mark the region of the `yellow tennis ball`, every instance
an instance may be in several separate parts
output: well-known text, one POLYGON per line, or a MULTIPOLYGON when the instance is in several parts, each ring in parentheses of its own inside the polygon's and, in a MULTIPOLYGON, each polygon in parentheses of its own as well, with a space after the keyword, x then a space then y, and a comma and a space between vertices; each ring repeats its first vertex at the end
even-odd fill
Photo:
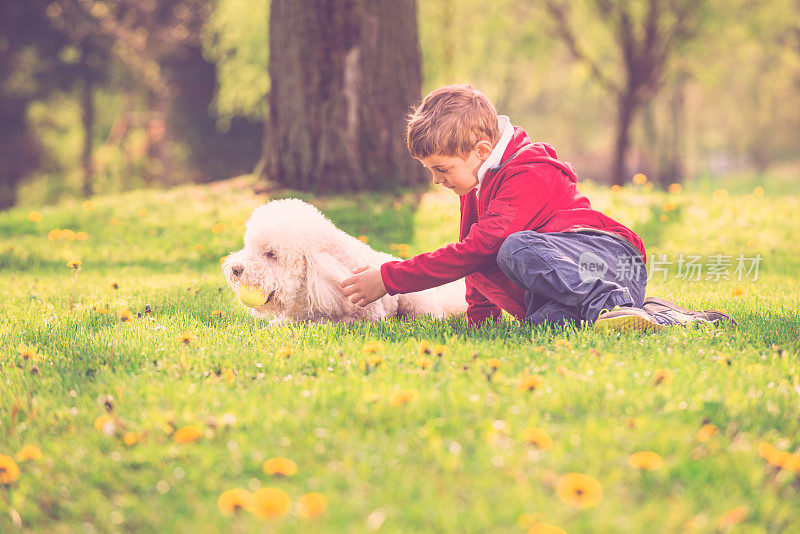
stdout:
POLYGON ((257 287, 251 286, 243 286, 239 288, 238 295, 241 302, 248 307, 255 308, 262 306, 267 301, 267 295, 257 287))

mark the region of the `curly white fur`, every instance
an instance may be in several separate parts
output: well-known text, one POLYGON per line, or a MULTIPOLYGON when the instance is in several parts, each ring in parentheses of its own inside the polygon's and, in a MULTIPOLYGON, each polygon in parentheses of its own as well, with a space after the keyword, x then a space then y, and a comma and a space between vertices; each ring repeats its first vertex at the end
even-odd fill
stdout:
POLYGON ((237 293, 240 286, 256 286, 268 296, 267 303, 257 308, 248 308, 252 315, 259 318, 271 318, 273 322, 382 320, 389 317, 413 314, 426 314, 438 317, 466 312, 465 287, 463 279, 443 286, 419 292, 392 296, 387 295, 363 308, 350 302, 341 291, 340 282, 350 276, 353 269, 367 264, 378 265, 398 258, 374 250, 366 244, 340 230, 313 206, 298 199, 284 199, 270 202, 255 209, 246 226, 243 249, 230 254, 221 267, 229 286, 237 293))

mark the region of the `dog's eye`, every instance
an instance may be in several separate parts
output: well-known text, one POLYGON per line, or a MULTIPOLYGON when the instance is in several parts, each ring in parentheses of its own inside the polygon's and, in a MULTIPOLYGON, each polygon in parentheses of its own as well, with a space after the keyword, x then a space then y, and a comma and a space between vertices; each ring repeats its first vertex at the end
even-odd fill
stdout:
POLYGON ((274 259, 277 257, 276 256, 275 252, 271 250, 266 250, 268 251, 264 251, 263 256, 269 259, 274 259))

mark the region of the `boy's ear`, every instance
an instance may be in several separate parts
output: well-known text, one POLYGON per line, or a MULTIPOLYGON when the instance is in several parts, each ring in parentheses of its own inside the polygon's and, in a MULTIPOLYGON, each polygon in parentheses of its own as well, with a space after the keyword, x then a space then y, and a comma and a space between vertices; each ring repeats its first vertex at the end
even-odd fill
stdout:
POLYGON ((479 158, 484 160, 488 158, 492 151, 495 146, 489 141, 484 139, 476 143, 473 149, 477 152, 479 158))

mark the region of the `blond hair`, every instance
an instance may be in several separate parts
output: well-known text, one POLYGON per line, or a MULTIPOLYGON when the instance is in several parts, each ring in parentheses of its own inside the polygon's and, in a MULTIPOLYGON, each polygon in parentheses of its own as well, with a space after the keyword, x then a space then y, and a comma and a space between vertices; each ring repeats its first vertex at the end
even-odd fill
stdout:
POLYGON ((494 144, 499 140, 498 115, 493 105, 485 95, 469 84, 444 86, 433 91, 425 97, 420 105, 409 117, 407 123, 407 144, 410 154, 417 159, 426 158, 434 154, 463 157, 470 152, 479 141, 487 140, 494 144))

